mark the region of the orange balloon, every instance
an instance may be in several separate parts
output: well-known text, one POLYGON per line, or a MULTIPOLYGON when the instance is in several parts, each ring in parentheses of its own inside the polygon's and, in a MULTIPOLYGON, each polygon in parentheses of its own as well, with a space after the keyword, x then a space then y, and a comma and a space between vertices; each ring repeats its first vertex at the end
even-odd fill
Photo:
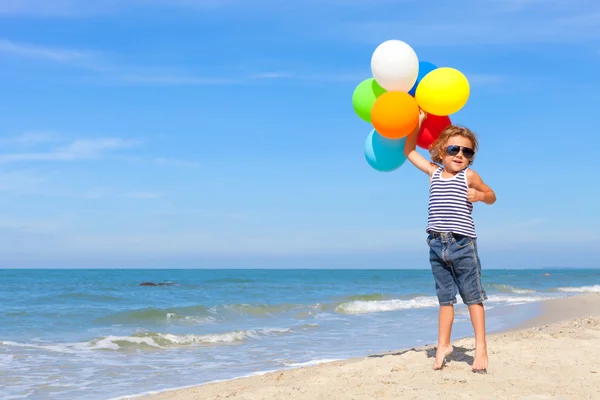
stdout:
POLYGON ((383 93, 375 102, 371 111, 371 121, 376 131, 382 136, 389 139, 399 139, 408 136, 418 126, 419 114, 419 108, 414 97, 405 92, 392 92, 383 93))

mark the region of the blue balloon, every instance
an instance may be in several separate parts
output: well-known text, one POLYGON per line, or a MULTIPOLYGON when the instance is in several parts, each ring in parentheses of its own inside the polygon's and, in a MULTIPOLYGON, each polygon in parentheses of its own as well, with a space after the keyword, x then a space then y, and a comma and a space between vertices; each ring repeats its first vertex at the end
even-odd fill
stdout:
POLYGON ((366 160, 371 167, 380 172, 390 172, 400 167, 406 160, 404 153, 404 145, 407 137, 395 140, 389 139, 382 136, 374 130, 372 130, 366 139, 364 152, 366 160))
POLYGON ((437 66, 429 62, 425 61, 420 61, 419 64, 419 70, 417 79, 414 85, 408 93, 414 97, 419 83, 424 77, 426 75, 430 72, 438 68, 437 66))

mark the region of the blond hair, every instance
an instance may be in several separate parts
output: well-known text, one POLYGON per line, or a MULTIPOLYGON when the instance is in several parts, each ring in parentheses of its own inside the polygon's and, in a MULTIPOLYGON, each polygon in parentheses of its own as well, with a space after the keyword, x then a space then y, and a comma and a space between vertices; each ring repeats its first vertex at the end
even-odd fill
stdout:
MULTIPOLYGON (((471 141, 473 149, 476 153, 478 149, 478 142, 475 133, 465 127, 454 125, 450 125, 443 130, 437 140, 431 145, 429 149, 432 161, 441 165, 443 157, 446 155, 446 149, 449 139, 455 136, 461 136, 471 141)), ((473 163, 475 156, 469 161, 469 166, 473 163)))

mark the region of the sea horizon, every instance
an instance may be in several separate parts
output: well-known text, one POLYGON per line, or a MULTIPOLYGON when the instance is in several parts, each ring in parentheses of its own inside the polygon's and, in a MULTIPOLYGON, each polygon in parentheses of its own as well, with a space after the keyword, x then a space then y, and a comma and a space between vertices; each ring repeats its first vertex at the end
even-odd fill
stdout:
MULTIPOLYGON (((394 270, 430 270, 430 266, 422 267, 383 268, 369 267, 341 267, 337 268, 309 267, 251 267, 221 267, 217 268, 203 267, 109 267, 93 267, 89 268, 83 267, 0 267, 0 271, 3 270, 216 270, 308 270, 321 270, 325 271, 332 270, 366 270, 375 271, 379 270, 383 271, 394 270)), ((489 268, 482 268, 482 270, 491 271, 518 270, 535 270, 552 269, 591 270, 600 269, 600 266, 539 266, 541 267, 515 268, 506 267, 504 268, 495 267, 489 268)))

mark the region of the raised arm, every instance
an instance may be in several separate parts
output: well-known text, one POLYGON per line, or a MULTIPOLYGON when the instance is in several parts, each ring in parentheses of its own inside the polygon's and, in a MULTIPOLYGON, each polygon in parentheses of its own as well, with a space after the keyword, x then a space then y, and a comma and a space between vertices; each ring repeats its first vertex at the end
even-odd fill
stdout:
POLYGON ((416 150, 417 137, 421 126, 427 115, 421 110, 419 118, 419 124, 415 129, 407 138, 404 149, 404 153, 408 160, 419 169, 430 176, 438 167, 437 165, 431 162, 421 155, 416 150))
POLYGON ((467 194, 467 199, 472 202, 482 201, 487 204, 494 204, 496 200, 496 196, 493 190, 486 184, 482 180, 479 174, 474 171, 470 169, 467 172, 467 181, 469 188, 467 194))

